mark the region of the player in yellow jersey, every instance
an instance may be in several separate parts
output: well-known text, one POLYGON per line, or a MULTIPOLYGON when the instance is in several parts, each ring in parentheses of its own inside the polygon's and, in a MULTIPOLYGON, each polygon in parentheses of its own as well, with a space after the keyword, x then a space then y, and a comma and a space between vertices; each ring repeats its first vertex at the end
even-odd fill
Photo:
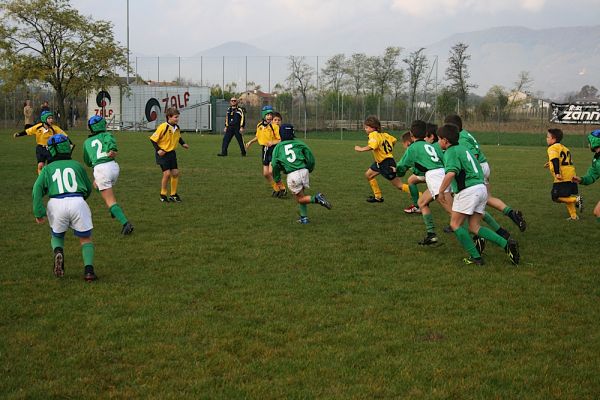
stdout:
POLYGON ((189 145, 182 139, 180 129, 178 123, 180 112, 175 107, 171 107, 166 110, 166 115, 167 121, 159 125, 154 133, 150 138, 155 150, 156 163, 161 167, 162 174, 160 198, 161 202, 181 202, 181 199, 177 192, 179 176, 179 171, 175 149, 178 143, 182 145, 183 148, 188 149, 189 145), (167 197, 167 184, 170 179, 171 192, 169 197, 167 197))
POLYGON ((364 123, 364 129, 369 138, 367 146, 355 146, 355 151, 360 152, 372 151, 375 161, 364 174, 369 183, 374 195, 367 197, 367 202, 374 203, 379 203, 383 202, 382 193, 376 180, 377 175, 381 175, 388 180, 397 188, 401 191, 403 185, 402 180, 396 176, 396 163, 393 157, 393 147, 396 142, 396 138, 388 133, 382 132, 381 124, 378 118, 372 115, 367 117, 364 123))
POLYGON ((279 133, 279 125, 272 124, 274 112, 271 106, 264 106, 261 111, 262 120, 257 125, 255 137, 246 143, 245 147, 247 151, 253 143, 258 142, 262 147, 261 158, 262 166, 262 174, 273 189, 272 196, 277 197, 282 197, 285 193, 285 187, 281 188, 281 184, 274 182, 271 162, 274 146, 281 141, 279 133))
POLYGON ((581 208, 582 204, 581 198, 578 194, 578 188, 577 183, 571 181, 576 175, 575 167, 573 165, 571 154, 569 149, 565 146, 561 144, 563 137, 563 133, 561 129, 552 128, 548 130, 546 138, 548 147, 547 151, 549 160, 545 165, 551 172, 554 181, 551 193, 552 200, 555 202, 565 203, 570 216, 567 220, 578 220, 577 212, 577 208, 581 208))
POLYGON ((47 147, 47 143, 50 137, 51 137, 55 134, 60 134, 67 135, 60 127, 54 124, 54 115, 49 111, 44 111, 40 118, 41 122, 32 126, 26 130, 14 134, 14 137, 29 135, 35 135, 37 144, 36 147, 37 171, 38 175, 42 169, 49 161, 51 157, 47 147))

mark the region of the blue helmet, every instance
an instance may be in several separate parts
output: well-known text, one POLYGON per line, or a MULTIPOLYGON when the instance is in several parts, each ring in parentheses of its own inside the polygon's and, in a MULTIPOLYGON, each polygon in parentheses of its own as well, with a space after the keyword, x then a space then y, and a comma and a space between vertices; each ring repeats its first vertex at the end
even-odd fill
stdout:
POLYGON ((295 139, 294 129, 293 125, 289 124, 282 124, 279 129, 279 133, 282 141, 286 141, 295 139))
POLYGON ((596 148, 600 147, 600 129, 591 132, 588 136, 588 141, 590 145, 591 151, 595 151, 596 148))
POLYGON ((102 117, 98 115, 93 115, 88 121, 88 127, 92 133, 98 133, 105 132, 106 130, 106 124, 107 126, 106 120, 102 117))
POLYGON ((66 135, 62 134, 54 134, 48 139, 47 144, 48 149, 52 157, 56 157, 59 154, 70 155, 72 150, 71 143, 69 139, 66 135))

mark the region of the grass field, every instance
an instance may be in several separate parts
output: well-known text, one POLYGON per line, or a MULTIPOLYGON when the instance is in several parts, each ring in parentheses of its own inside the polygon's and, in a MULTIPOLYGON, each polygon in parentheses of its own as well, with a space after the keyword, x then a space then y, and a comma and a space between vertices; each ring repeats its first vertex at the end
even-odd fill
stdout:
MULTIPOLYGON (((426 249, 415 244, 425 234, 422 218, 401 211, 410 203, 408 196, 380 179, 386 202, 372 205, 364 201, 371 189, 362 175, 372 161, 371 154, 353 152, 353 145, 366 143, 365 136, 349 135, 350 140, 308 139, 318 162, 311 179, 311 194, 322 190, 334 205, 332 211, 309 205, 310 225, 295 224, 297 208, 293 199, 274 199, 261 173, 258 147, 254 147, 247 158, 240 157, 234 140, 227 158, 216 157, 222 136, 186 134, 189 150, 178 149, 181 204, 161 204, 158 199, 160 176, 146 133, 117 133, 121 174, 115 193, 135 227, 132 237, 122 237, 97 193, 88 200, 94 215, 97 283, 83 282, 81 254, 75 237, 66 236, 66 277, 53 278, 48 226, 36 226, 32 215, 31 188, 36 176, 33 138, 13 139, 7 131, 0 135, 2 182, 0 297, 0 399, 91 398, 209 398, 213 399, 412 398, 597 399, 600 395, 600 259, 597 255, 600 227, 590 212, 600 195, 600 184, 580 188, 588 206, 579 222, 568 222, 565 206, 550 202, 551 177, 543 167, 547 156, 539 136, 510 139, 529 146, 494 146, 492 133, 484 149, 491 163, 493 193, 524 213, 529 228, 522 234, 509 219, 494 211, 497 220, 519 240, 523 262, 512 267, 501 249, 488 245, 484 268, 462 265, 463 252, 454 236, 441 233, 448 220, 436 204, 432 207, 443 245, 426 249)), ((592 154, 579 146, 571 150, 579 174, 586 173, 592 154)), ((81 160, 84 132, 74 132, 75 159, 81 160)))

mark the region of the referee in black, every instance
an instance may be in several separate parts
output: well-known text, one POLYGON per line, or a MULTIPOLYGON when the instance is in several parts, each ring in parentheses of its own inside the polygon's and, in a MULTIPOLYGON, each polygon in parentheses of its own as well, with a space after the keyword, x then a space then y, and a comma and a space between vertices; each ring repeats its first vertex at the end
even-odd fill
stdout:
POLYGON ((239 144, 242 156, 245 157, 246 153, 242 136, 245 128, 245 119, 244 110, 238 106, 238 102, 237 98, 233 97, 230 100, 230 106, 227 111, 224 130, 225 134, 223 139, 221 152, 217 156, 228 156, 228 148, 233 136, 235 136, 239 144))

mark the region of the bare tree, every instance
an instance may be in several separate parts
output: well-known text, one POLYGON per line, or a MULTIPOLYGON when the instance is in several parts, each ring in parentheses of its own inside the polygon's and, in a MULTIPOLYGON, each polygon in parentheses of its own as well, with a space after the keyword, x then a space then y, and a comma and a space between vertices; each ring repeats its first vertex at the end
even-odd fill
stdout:
POLYGON ((448 60, 448 66, 445 72, 445 76, 449 83, 448 87, 450 91, 455 93, 459 100, 463 105, 465 104, 470 90, 478 87, 477 85, 469 83, 470 74, 468 71, 467 61, 471 59, 471 56, 467 52, 469 45, 459 42, 451 48, 448 60))
POLYGON ((401 52, 401 47, 387 47, 383 55, 379 57, 372 57, 370 60, 370 66, 369 77, 371 82, 381 97, 382 98, 389 89, 391 81, 397 70, 397 64, 398 58, 401 52))
POLYGON ((358 97, 363 92, 367 79, 366 80, 368 65, 368 57, 363 53, 354 53, 347 62, 346 65, 345 71, 349 78, 350 83, 354 93, 358 97))
POLYGON ((334 93, 339 93, 346 73, 346 58, 344 54, 337 54, 332 57, 328 59, 325 66, 322 70, 323 75, 326 86, 330 88, 334 93))
POLYGON ((418 116, 416 110, 416 94, 419 86, 424 77, 429 65, 427 58, 423 53, 426 48, 421 48, 411 53, 410 53, 408 57, 402 60, 407 66, 409 85, 409 96, 410 102, 411 118, 417 118, 418 116))
POLYGON ((304 57, 293 56, 289 56, 289 68, 291 72, 288 78, 292 87, 299 91, 303 99, 305 127, 304 128, 306 134, 308 112, 307 107, 307 101, 308 93, 311 88, 311 81, 315 73, 314 68, 307 64, 304 57))
POLYGON ((511 92, 509 96, 509 100, 507 108, 507 115, 511 114, 515 107, 525 102, 523 95, 529 95, 529 90, 533 81, 528 71, 521 71, 518 76, 517 81, 513 84, 515 85, 511 92))

